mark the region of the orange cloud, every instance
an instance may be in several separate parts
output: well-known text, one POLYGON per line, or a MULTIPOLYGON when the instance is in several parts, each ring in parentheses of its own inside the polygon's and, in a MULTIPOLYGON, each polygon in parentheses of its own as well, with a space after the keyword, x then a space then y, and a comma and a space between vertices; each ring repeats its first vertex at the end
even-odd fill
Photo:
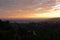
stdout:
MULTIPOLYGON (((16 4, 13 5, 10 4, 10 5, 6 5, 6 6, 0 8, 1 10, 0 10, 0 18, 43 18, 43 17, 53 17, 55 15, 54 13, 55 13, 55 11, 52 11, 56 9, 54 6, 56 6, 56 0, 52 0, 47 2, 47 0, 43 0, 41 3, 39 0, 35 0, 38 1, 39 3, 37 3, 32 0, 18 0, 16 4), (49 13, 49 16, 48 15, 47 13, 49 13), (43 16, 41 16, 42 14, 43 16), (54 13, 51 13, 54 12, 54 13), (53 14, 51 15, 51 14, 53 14), (52 16, 53 15, 53 16, 52 16)), ((60 9, 59 9, 60 12, 60 9)), ((57 13, 58 11, 56 12, 57 13)), ((57 14, 56 14, 57 15, 57 14)))

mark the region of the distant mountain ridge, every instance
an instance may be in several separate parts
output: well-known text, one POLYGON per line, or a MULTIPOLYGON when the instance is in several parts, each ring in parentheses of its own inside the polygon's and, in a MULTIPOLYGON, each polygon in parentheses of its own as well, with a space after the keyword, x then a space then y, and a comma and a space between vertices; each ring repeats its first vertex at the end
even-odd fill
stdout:
POLYGON ((55 22, 59 22, 60 20, 60 18, 51 18, 53 19, 49 19, 48 21, 55 22))
MULTIPOLYGON (((10 22, 12 23, 16 22, 17 23, 25 23, 36 22, 59 22, 60 20, 60 18, 51 18, 49 19, 12 19, 14 20, 9 19, 10 22)), ((3 20, 4 22, 4 19, 3 20)))

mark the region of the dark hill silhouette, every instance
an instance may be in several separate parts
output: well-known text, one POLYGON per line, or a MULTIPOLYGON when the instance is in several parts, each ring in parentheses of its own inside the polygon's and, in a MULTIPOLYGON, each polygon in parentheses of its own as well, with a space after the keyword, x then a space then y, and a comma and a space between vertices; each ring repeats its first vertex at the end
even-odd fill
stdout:
POLYGON ((51 22, 58 21, 56 22, 60 21, 60 18, 52 18, 47 21, 53 21, 51 22))
POLYGON ((44 22, 37 22, 23 23, 11 23, 8 21, 4 21, 0 20, 0 40, 60 40, 60 18, 52 18, 54 19, 50 19, 44 22))

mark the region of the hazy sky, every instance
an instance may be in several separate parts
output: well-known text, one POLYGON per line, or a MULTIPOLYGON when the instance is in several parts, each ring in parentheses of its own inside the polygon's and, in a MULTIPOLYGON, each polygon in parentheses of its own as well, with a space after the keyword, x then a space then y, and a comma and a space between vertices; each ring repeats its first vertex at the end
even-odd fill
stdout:
MULTIPOLYGON (((32 14, 39 14, 46 13, 50 11, 51 11, 52 8, 53 10, 56 5, 56 1, 60 1, 58 0, 0 0, 0 18, 26 18, 27 17, 28 18, 32 16, 34 15, 32 14)), ((59 7, 60 7, 60 6, 59 5, 59 7)))

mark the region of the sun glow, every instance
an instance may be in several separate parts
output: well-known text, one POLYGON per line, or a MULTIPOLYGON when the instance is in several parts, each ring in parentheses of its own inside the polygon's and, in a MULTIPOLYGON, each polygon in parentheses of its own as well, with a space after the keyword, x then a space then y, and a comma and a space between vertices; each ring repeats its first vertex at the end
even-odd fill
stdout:
POLYGON ((53 18, 60 17, 60 10, 56 10, 54 11, 49 12, 51 13, 46 13, 40 14, 38 13, 39 14, 34 14, 34 17, 37 18, 53 18))
POLYGON ((33 17, 38 18, 53 18, 60 17, 60 2, 58 3, 54 6, 52 6, 52 8, 49 12, 40 14, 41 13, 35 13, 33 17))

